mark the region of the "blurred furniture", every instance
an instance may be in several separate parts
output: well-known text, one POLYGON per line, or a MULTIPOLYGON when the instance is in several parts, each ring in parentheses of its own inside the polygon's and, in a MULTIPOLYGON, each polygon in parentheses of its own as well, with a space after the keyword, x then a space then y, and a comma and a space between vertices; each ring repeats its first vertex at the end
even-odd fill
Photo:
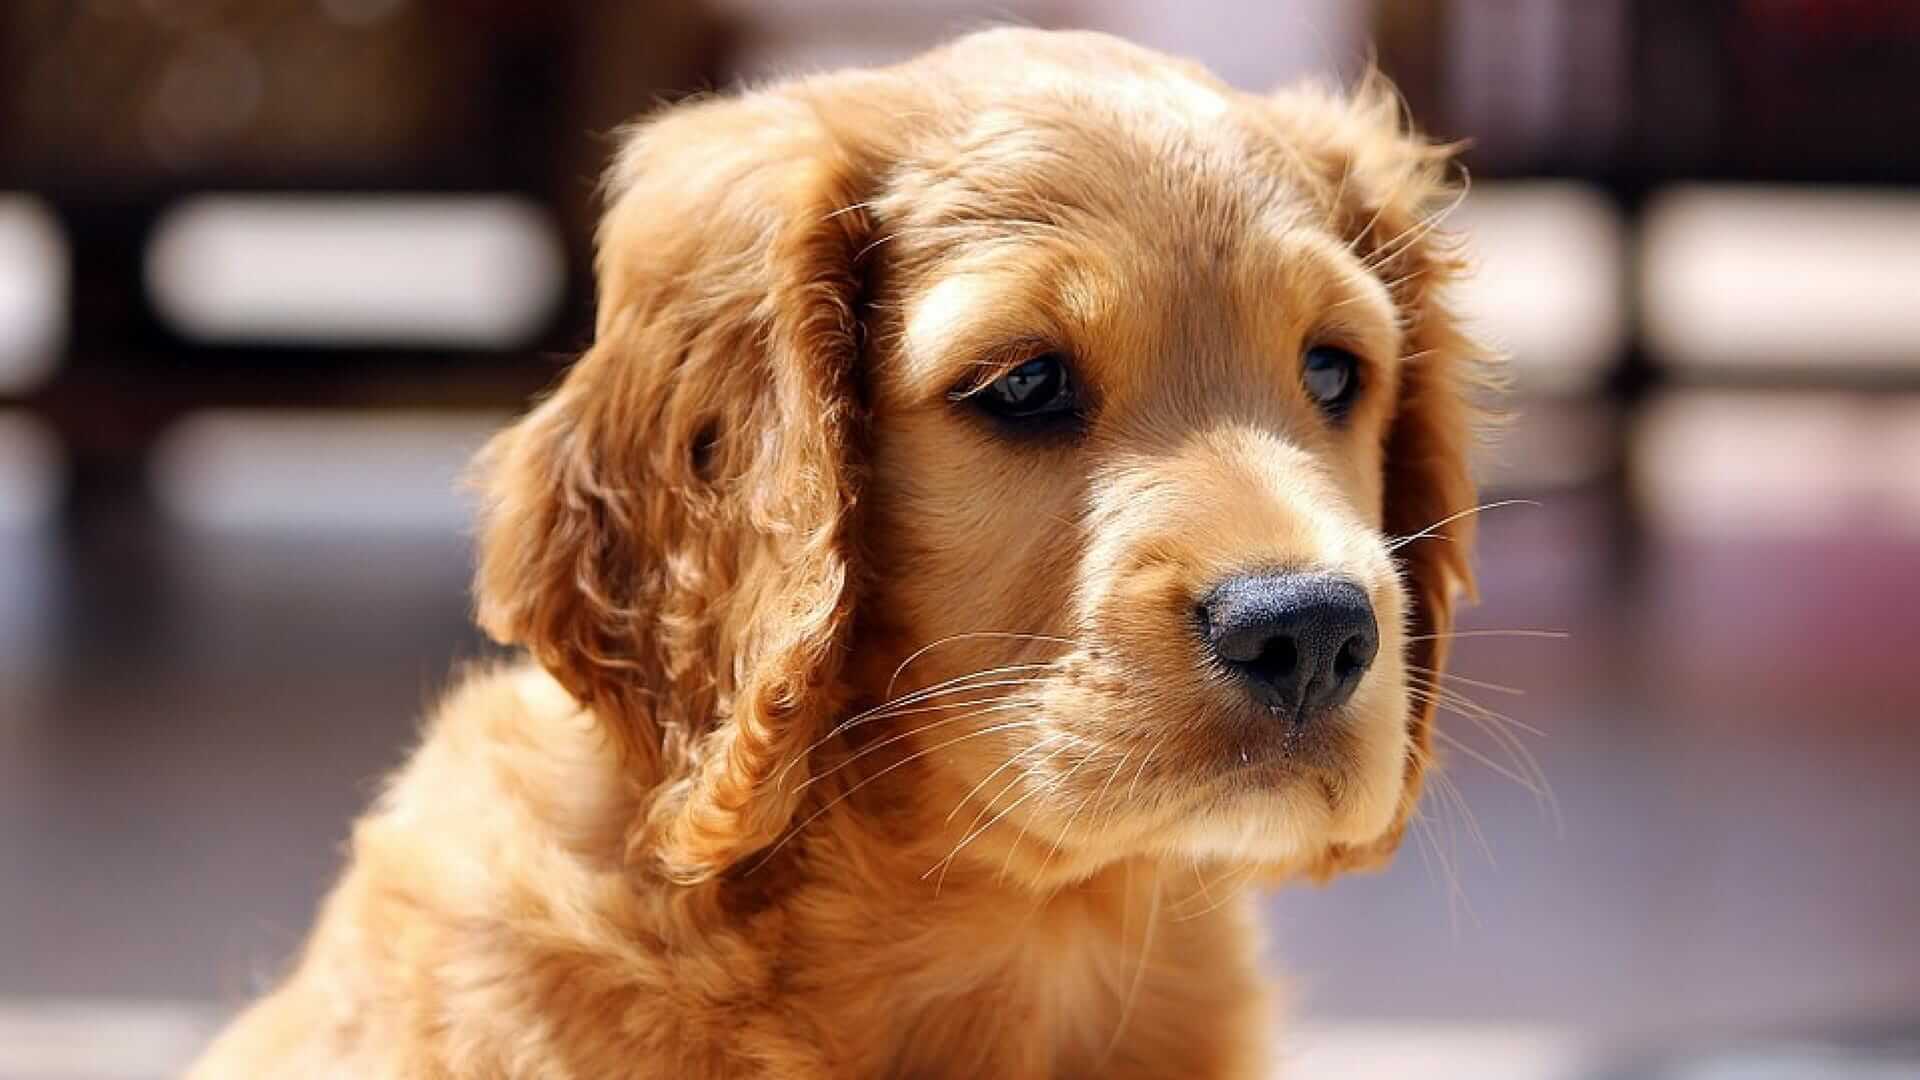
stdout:
MULTIPOLYGON (((1616 549, 1630 568, 1640 539, 1634 494, 1636 421, 1661 393, 1676 388, 1867 391, 1920 389, 1920 366, 1897 352, 1839 363, 1817 348, 1789 363, 1695 362, 1660 349, 1648 319, 1647 226, 1678 188, 1703 183, 1758 190, 1890 192, 1920 184, 1920 99, 1910 89, 1920 54, 1920 5, 1894 0, 1408 0, 1374 7, 1379 61, 1429 130, 1472 137, 1465 159, 1475 180, 1573 180, 1605 194, 1624 224, 1623 333, 1600 384, 1601 425, 1610 433, 1603 478, 1616 503, 1616 549)), ((1520 389, 1559 407, 1588 407, 1550 389, 1525 385, 1520 389)))
POLYGON ((76 510, 141 487, 144 452, 161 430, 183 411, 206 406, 514 406, 553 377, 554 361, 582 343, 592 303, 587 265, 594 184, 613 128, 664 100, 711 84, 728 46, 727 28, 693 0, 614 5, 587 0, 336 0, 263 4, 248 0, 178 0, 143 4, 100 0, 11 0, 0 8, 0 189, 30 192, 53 211, 71 250, 69 326, 62 359, 45 381, 10 396, 54 426, 67 448, 76 510), (550 316, 523 340, 485 348, 407 344, 195 339, 157 309, 146 262, 157 223, 184 199, 201 192, 428 196, 470 194, 515 196, 550 213, 564 251, 565 281, 550 316))

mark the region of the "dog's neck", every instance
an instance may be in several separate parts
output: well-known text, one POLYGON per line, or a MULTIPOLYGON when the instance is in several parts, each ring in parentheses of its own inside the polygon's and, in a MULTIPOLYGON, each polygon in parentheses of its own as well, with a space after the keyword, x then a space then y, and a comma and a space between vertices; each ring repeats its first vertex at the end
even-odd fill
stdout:
MULTIPOLYGON (((955 803, 910 764, 882 775, 877 753, 831 781, 808 788, 784 842, 698 885, 673 882, 619 835, 641 810, 629 768, 546 680, 533 678, 527 694, 547 704, 515 716, 515 729, 542 752, 514 759, 524 767, 510 790, 543 825, 538 835, 564 837, 597 888, 624 876, 632 888, 605 891, 604 919, 634 935, 662 939, 684 978, 717 979, 721 996, 797 995, 807 1002, 808 1039, 846 1075, 1112 1075, 1102 1061, 1180 1060, 1177 1050, 1239 1044, 1197 1034, 1193 1025, 1226 1023, 1262 1006, 1250 940, 1253 920, 1243 874, 1148 858, 1116 860, 1069 878, 1051 852, 1053 836, 1022 839, 1017 828, 991 830, 946 859, 972 829, 973 808, 950 814, 955 803)), ((1219 1075, 1217 1067, 1181 1068, 1144 1075, 1219 1075)))
MULTIPOLYGON (((1097 1073, 1125 1038, 1171 1038, 1169 1005, 1215 984, 1254 993, 1253 957, 1244 953, 1252 919, 1244 875, 1141 857, 1113 862, 1079 879, 1036 887, 1027 875, 1004 871, 991 849, 945 861, 953 839, 891 847, 861 832, 872 827, 865 809, 829 823, 832 811, 813 824, 827 826, 763 868, 780 880, 756 907, 781 910, 788 957, 832 957, 833 980, 848 986, 847 1021, 880 1040, 875 1073, 885 1075, 1084 1075, 1097 1073), (955 1071, 955 1064, 986 1053, 971 1068, 955 1071)), ((1037 851, 1015 850, 1015 861, 1046 857, 1041 844, 1037 851)), ((803 982, 828 976, 794 972, 803 982)))

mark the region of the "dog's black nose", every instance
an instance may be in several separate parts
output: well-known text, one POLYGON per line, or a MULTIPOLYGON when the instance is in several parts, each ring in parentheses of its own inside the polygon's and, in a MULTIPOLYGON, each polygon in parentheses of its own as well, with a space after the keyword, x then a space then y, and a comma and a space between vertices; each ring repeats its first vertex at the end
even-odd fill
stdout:
POLYGON ((1257 573, 1229 577, 1200 602, 1198 615, 1203 635, 1220 663, 1243 678, 1263 703, 1301 723, 1315 720, 1349 699, 1379 650, 1379 634, 1368 593, 1354 580, 1327 573, 1257 573))

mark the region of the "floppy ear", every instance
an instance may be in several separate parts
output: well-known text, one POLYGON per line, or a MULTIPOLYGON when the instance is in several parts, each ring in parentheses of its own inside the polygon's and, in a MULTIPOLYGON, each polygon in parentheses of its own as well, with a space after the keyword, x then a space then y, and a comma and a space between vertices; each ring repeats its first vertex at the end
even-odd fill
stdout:
POLYGON ((499 641, 523 645, 608 727, 650 801, 629 840, 629 856, 657 856, 674 879, 700 881, 766 844, 788 824, 794 797, 774 782, 777 772, 800 757, 836 701, 858 576, 851 539, 859 489, 858 282, 855 266, 869 224, 858 203, 876 160, 874 147, 829 125, 828 116, 877 132, 881 119, 823 106, 831 85, 817 82, 678 108, 629 134, 608 179, 608 206, 598 237, 599 312, 595 342, 550 397, 485 448, 477 465, 484 494, 476 587, 479 623, 499 641))
MULTIPOLYGON (((1395 412, 1384 441, 1383 529, 1395 542, 1411 603, 1408 662, 1425 670, 1418 676, 1436 681, 1445 664, 1456 601, 1475 592, 1471 561, 1476 495, 1470 455, 1486 419, 1478 402, 1500 388, 1496 357, 1470 337, 1447 302, 1447 289, 1469 269, 1457 239, 1442 231, 1444 219, 1463 191, 1448 178, 1448 165, 1459 147, 1429 143, 1409 129, 1398 97, 1382 77, 1372 72, 1351 95, 1345 97, 1312 87, 1283 91, 1273 104, 1306 161, 1337 228, 1390 292, 1403 321, 1405 357, 1401 364, 1395 412)), ((1433 696, 1424 694, 1408 718, 1412 745, 1395 825, 1381 841, 1368 847, 1336 850, 1315 874, 1379 865, 1394 852, 1420 796, 1423 768, 1432 758, 1433 696)))

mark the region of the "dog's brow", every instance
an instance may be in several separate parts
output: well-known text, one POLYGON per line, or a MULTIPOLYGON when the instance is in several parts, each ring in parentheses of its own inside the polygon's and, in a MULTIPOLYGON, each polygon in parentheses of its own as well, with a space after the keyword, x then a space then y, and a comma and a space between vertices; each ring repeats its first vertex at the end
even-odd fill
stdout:
POLYGON ((952 374, 951 365, 955 357, 986 360, 1012 342, 1044 337, 1016 290, 1005 289, 1002 275, 969 271, 947 276, 910 304, 905 326, 903 355, 905 372, 917 392, 944 393, 952 374))
POLYGON ((1320 296, 1319 308, 1312 313, 1322 332, 1344 331, 1351 336, 1366 337, 1398 324, 1398 314, 1391 291, 1336 240, 1329 235, 1296 229, 1277 245, 1283 257, 1264 265, 1281 269, 1274 289, 1299 295, 1302 281, 1315 283, 1309 291, 1320 296))
POLYGON ((918 368, 951 348, 965 328, 979 321, 977 311, 987 283, 978 275, 960 274, 945 278, 930 289, 913 305, 906 329, 906 345, 909 356, 918 368))

